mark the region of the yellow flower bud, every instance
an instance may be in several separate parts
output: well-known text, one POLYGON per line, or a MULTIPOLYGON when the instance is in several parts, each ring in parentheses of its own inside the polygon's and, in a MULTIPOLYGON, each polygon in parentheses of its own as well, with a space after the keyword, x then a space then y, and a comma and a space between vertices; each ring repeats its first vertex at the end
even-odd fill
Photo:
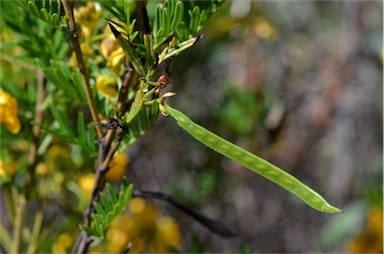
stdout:
POLYGON ((41 162, 37 164, 36 167, 36 174, 40 176, 46 176, 48 172, 48 168, 46 164, 41 162))
MULTIPOLYGON (((126 232, 123 227, 119 227, 115 225, 111 225, 108 230, 106 236, 106 238, 108 242, 108 252, 114 253, 118 253, 122 251, 126 246, 129 241, 129 233, 131 232, 126 232)), ((119 221, 120 223, 124 223, 124 221, 119 221)))
POLYGON ((96 6, 94 2, 89 1, 86 6, 84 6, 74 10, 74 17, 76 22, 80 25, 81 31, 81 37, 86 38, 88 38, 95 27, 99 19, 100 15, 100 11, 96 6))
POLYGON ((270 40, 275 40, 277 35, 276 29, 271 25, 271 23, 266 20, 262 18, 261 18, 256 21, 256 24, 254 28, 257 36, 263 39, 270 40))
POLYGON ((107 248, 107 252, 120 252, 124 250, 129 243, 132 243, 132 248, 129 252, 136 253, 145 253, 149 252, 158 253, 169 253, 169 251, 177 249, 180 246, 182 239, 180 230, 176 220, 168 216, 161 216, 160 210, 154 205, 146 201, 142 198, 132 198, 129 203, 128 213, 119 215, 116 219, 113 220, 106 234, 107 248))
POLYGON ((8 176, 12 176, 15 172, 15 163, 14 161, 10 161, 9 163, 4 162, 6 161, 0 160, 0 177, 8 176))
POLYGON ((71 234, 67 233, 60 234, 57 240, 52 247, 52 252, 55 253, 68 253, 74 241, 73 237, 71 234))
POLYGON ((367 212, 367 216, 365 226, 360 233, 351 240, 346 244, 346 253, 383 253, 383 211, 381 207, 371 207, 367 212))
POLYGON ((94 182, 94 178, 95 178, 94 174, 86 174, 88 175, 84 175, 80 177, 79 176, 78 182, 83 192, 87 199, 91 198, 93 186, 94 182))
POLYGON ((17 114, 18 112, 18 104, 16 99, 11 96, 7 93, 0 89, 0 124, 4 124, 7 130, 11 132, 12 134, 16 134, 20 131, 21 127, 21 125, 17 114))
POLYGON ((108 172, 107 172, 105 176, 107 181, 115 181, 121 179, 121 177, 125 174, 127 166, 129 162, 129 157, 124 153, 118 153, 113 159, 110 164, 110 168, 108 172))
POLYGON ((157 228, 156 239, 154 244, 153 244, 155 248, 154 248, 156 252, 165 252, 170 249, 173 249, 178 248, 181 242, 181 236, 178 224, 177 223, 174 219, 168 216, 163 216, 158 219, 156 223, 157 228))
POLYGON ((117 82, 115 78, 113 76, 109 75, 101 75, 96 78, 96 87, 99 92, 104 95, 112 97, 116 97, 118 95, 118 91, 117 82))
MULTIPOLYGON (((88 43, 83 43, 80 45, 84 60, 85 60, 91 57, 95 54, 93 49, 92 49, 88 43)), ((75 52, 72 52, 71 58, 70 61, 70 66, 73 68, 77 68, 78 66, 78 64, 75 52)))
MULTIPOLYGON (((107 67, 108 67, 117 75, 122 75, 124 70, 123 61, 125 54, 123 50, 118 43, 116 39, 112 33, 109 27, 110 26, 106 26, 104 33, 108 35, 109 34, 101 43, 100 48, 100 50, 105 59, 107 59, 107 67)), ((119 32, 123 32, 120 27, 116 27, 119 32)))
POLYGON ((145 210, 146 204, 144 200, 145 199, 139 198, 135 198, 130 201, 129 206, 130 211, 134 214, 139 214, 143 212, 145 210))
POLYGON ((122 48, 119 48, 112 52, 111 53, 109 57, 108 57, 106 65, 111 71, 117 75, 121 76, 124 72, 124 67, 123 63, 125 54, 122 48))

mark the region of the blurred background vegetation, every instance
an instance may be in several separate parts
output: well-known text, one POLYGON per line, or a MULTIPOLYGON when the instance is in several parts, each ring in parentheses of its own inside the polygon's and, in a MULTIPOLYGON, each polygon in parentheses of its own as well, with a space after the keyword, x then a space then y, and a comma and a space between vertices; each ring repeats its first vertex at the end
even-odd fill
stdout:
MULTIPOLYGON (((383 135, 382 75, 383 53, 383 3, 379 1, 252 1, 238 0, 225 2, 203 30, 204 38, 177 58, 170 68, 171 85, 165 89, 178 95, 169 101, 197 122, 223 137, 289 171, 321 194, 334 205, 343 209, 345 213, 338 215, 322 214, 310 208, 281 188, 208 149, 190 137, 167 118, 160 117, 155 127, 129 149, 127 155, 115 159, 116 170, 108 176, 111 181, 118 179, 127 166, 127 179, 140 189, 170 193, 191 207, 223 223, 236 233, 237 237, 225 239, 215 235, 195 221, 170 205, 162 202, 133 199, 128 212, 117 219, 107 234, 108 246, 102 248, 94 247, 93 252, 119 251, 126 242, 135 240, 133 252, 147 251, 162 252, 171 247, 183 252, 285 252, 382 253, 383 135)), ((52 203, 47 205, 51 218, 45 218, 45 224, 54 224, 54 234, 47 235, 45 250, 64 253, 69 251, 78 232, 79 215, 83 209, 92 184, 92 160, 78 158, 82 166, 75 159, 76 151, 57 141, 45 156, 45 161, 38 169, 42 178, 50 176, 54 179, 41 186, 51 198, 52 203), (80 167, 82 174, 75 179, 67 173, 74 167, 80 167), (80 200, 72 194, 82 192, 84 200, 80 200)), ((14 78, 13 73, 2 71, 2 83, 14 78)), ((2 174, 13 167, 10 161, 0 168, 2 174)), ((22 152, 26 145, 19 141, 14 148, 22 152)), ((149 1, 148 8, 149 12, 156 1, 149 1)), ((2 223, 7 227, 7 218, 1 216, 2 223)), ((7 59, 2 58, 2 64, 10 65, 7 59)), ((40 204, 31 205, 31 212, 40 204)), ((13 35, 2 33, 2 37, 13 35)), ((5 208, 1 204, 1 215, 5 208)))

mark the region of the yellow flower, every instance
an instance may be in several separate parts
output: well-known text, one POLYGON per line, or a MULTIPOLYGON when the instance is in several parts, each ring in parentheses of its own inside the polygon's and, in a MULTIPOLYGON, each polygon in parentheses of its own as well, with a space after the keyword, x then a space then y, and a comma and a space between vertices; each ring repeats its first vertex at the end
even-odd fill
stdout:
MULTIPOLYGON (((102 54, 107 61, 107 67, 108 67, 117 75, 122 75, 124 70, 123 63, 123 61, 125 54, 123 50, 118 43, 116 39, 112 33, 108 25, 105 29, 103 34, 106 34, 106 38, 101 42, 100 46, 100 50, 102 54)), ((117 30, 121 32, 121 28, 117 26, 117 30)))
MULTIPOLYGON (((84 61, 94 55, 95 55, 94 51, 89 44, 90 43, 81 43, 80 47, 81 49, 84 61)), ((75 52, 72 52, 71 58, 70 61, 70 66, 73 68, 77 68, 78 66, 78 64, 75 52)))
POLYGON ((29 141, 26 139, 19 139, 19 141, 18 139, 14 145, 15 145, 15 151, 22 153, 27 153, 25 152, 29 151, 31 145, 30 141, 29 141))
POLYGON ((112 97, 116 97, 118 94, 118 88, 116 79, 111 75, 101 75, 96 78, 96 87, 99 92, 104 95, 112 97))
POLYGON ((71 167, 69 162, 71 150, 68 144, 62 143, 53 143, 49 148, 45 155, 45 163, 48 170, 47 174, 52 175, 53 175, 59 172, 63 172, 67 169, 71 167))
POLYGON ((92 193, 93 186, 94 182, 94 178, 95 178, 94 174, 88 174, 79 177, 78 182, 86 198, 88 199, 91 197, 92 193))
POLYGON ((114 181, 118 180, 125 174, 127 166, 129 162, 129 157, 124 153, 118 153, 113 159, 110 164, 110 168, 108 172, 107 172, 105 176, 107 181, 114 181))
POLYGON ((129 206, 130 211, 134 214, 139 214, 143 212, 146 206, 144 199, 140 198, 135 198, 130 201, 129 206))
POLYGON ((372 207, 367 214, 367 222, 365 227, 362 232, 353 239, 347 246, 347 253, 383 253, 383 211, 381 207, 372 207))
POLYGON ((92 31, 95 27, 99 19, 100 15, 100 11, 96 6, 94 2, 89 1, 86 6, 84 6, 74 10, 74 16, 75 20, 79 25, 80 23, 81 31, 81 37, 86 38, 88 38, 92 32, 92 31))
POLYGON ((0 160, 0 181, 1 183, 9 181, 11 176, 15 173, 15 163, 14 161, 10 161, 7 163, 6 161, 0 160))
POLYGON ((153 242, 153 251, 159 253, 163 253, 178 248, 181 242, 181 236, 177 222, 172 218, 168 216, 164 216, 159 218, 156 223, 157 229, 154 241, 153 242))
POLYGON ((111 54, 107 61, 107 67, 109 67, 112 72, 118 75, 122 75, 124 70, 123 62, 125 54, 122 48, 119 48, 111 53, 111 54))
POLYGON ((12 134, 16 134, 20 131, 21 127, 21 125, 17 114, 18 112, 18 105, 17 100, 1 89, 0 90, 0 123, 5 125, 6 129, 12 133, 12 134))
POLYGON ((67 233, 60 234, 56 242, 53 244, 52 249, 52 253, 62 254, 69 253, 70 250, 73 244, 74 240, 71 234, 67 233))
POLYGON ((256 20, 256 23, 254 29, 257 36, 263 39, 269 40, 273 40, 276 39, 277 34, 276 29, 272 26, 270 22, 263 18, 260 18, 256 20))
POLYGON ((40 176, 45 176, 47 175, 49 171, 48 166, 44 163, 41 162, 37 164, 36 167, 36 174, 40 176))
POLYGON ((108 241, 108 251, 112 253, 118 253, 122 251, 125 248, 129 242, 129 238, 130 236, 129 232, 126 231, 124 227, 120 227, 119 224, 122 225, 119 223, 127 223, 123 217, 118 217, 116 221, 115 219, 111 224, 108 230, 108 232, 106 236, 106 240, 108 241))
MULTIPOLYGON (((116 39, 112 33, 108 33, 110 35, 103 39, 100 45, 100 50, 104 58, 108 59, 112 53, 120 48, 121 48, 118 43, 116 39)), ((106 30, 105 33, 107 33, 108 32, 106 30)))
POLYGON ((145 253, 149 252, 162 253, 173 251, 179 247, 181 243, 181 235, 179 227, 176 221, 172 218, 168 216, 162 216, 159 210, 156 206, 152 205, 141 198, 132 198, 129 204, 129 213, 120 215, 111 224, 106 234, 107 245, 106 248, 106 252, 120 252, 124 250, 130 242, 132 245, 131 253, 145 253))

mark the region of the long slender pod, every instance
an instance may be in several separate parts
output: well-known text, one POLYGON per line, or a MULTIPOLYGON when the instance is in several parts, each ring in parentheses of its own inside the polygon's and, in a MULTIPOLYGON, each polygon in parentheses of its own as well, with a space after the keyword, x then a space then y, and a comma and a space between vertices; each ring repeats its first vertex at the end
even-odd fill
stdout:
POLYGON ((169 114, 174 118, 178 125, 191 135, 193 137, 208 147, 248 168, 282 187, 298 197, 311 207, 321 212, 330 213, 339 213, 343 211, 331 205, 319 194, 301 182, 297 178, 265 160, 247 151, 224 139, 194 122, 181 112, 171 107, 165 103, 165 107, 169 114))

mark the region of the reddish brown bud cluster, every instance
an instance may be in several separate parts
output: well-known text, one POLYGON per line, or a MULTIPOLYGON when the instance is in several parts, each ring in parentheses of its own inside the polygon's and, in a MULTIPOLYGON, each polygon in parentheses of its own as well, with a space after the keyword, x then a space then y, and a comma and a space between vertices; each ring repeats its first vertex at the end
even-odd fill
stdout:
POLYGON ((157 81, 160 85, 156 88, 155 93, 156 95, 160 94, 163 89, 168 85, 170 81, 169 80, 169 75, 165 72, 164 72, 158 77, 157 81))

